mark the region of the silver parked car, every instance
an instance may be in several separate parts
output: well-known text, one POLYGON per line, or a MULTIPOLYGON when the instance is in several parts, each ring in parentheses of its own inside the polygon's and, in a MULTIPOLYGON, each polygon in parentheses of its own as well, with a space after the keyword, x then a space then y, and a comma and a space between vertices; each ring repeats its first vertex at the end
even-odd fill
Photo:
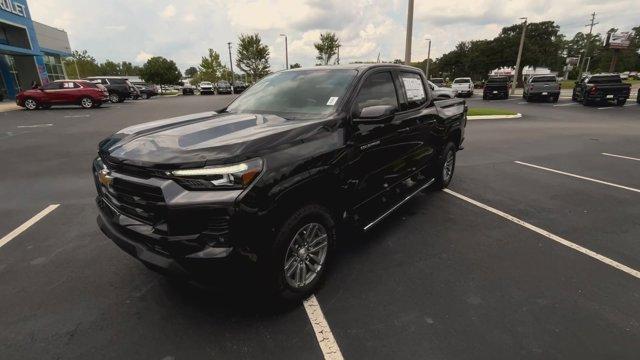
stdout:
POLYGON ((447 87, 442 87, 438 86, 429 80, 427 80, 428 85, 430 88, 433 94, 435 99, 452 99, 456 97, 458 93, 458 91, 454 89, 447 87))

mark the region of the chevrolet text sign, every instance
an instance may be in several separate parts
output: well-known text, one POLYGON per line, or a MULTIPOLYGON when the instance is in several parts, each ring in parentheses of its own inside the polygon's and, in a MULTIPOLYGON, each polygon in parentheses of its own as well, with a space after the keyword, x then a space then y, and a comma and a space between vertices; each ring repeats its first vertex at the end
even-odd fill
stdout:
POLYGON ((19 16, 26 17, 25 5, 21 4, 15 3, 14 4, 12 0, 0 0, 0 9, 1 9, 19 16))

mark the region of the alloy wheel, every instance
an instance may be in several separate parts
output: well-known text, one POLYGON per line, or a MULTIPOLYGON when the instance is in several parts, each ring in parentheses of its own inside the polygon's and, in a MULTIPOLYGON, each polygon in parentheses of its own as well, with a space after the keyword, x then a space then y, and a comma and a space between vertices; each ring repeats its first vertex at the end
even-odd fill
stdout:
POLYGON ((453 151, 449 151, 446 156, 445 161, 443 168, 443 179, 445 183, 447 183, 451 177, 453 173, 454 166, 455 160, 454 152, 453 151))
POLYGON ((33 110, 37 108, 37 103, 35 100, 31 99, 26 99, 24 103, 25 107, 30 110, 33 110))
POLYGON ((318 223, 308 223, 301 228, 294 236, 287 250, 284 263, 284 273, 287 283, 292 287, 296 289, 303 288, 311 283, 317 277, 325 262, 328 249, 328 235, 324 226, 318 223))
POLYGON ((81 106, 84 108, 91 108, 93 105, 93 101, 89 98, 83 98, 81 101, 81 106))
POLYGON ((114 94, 110 94, 109 97, 110 102, 115 103, 117 103, 119 100, 119 96, 117 94, 113 93, 114 94))

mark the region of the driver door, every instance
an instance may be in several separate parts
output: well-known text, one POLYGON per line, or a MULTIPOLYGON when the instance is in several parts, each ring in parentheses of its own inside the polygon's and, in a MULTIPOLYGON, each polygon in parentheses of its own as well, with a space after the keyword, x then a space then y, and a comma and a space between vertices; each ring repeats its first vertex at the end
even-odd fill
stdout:
POLYGON ((399 95, 392 71, 388 70, 380 70, 367 75, 362 82, 352 108, 349 129, 350 136, 348 160, 343 170, 345 175, 351 202, 351 208, 354 209, 356 221, 365 224, 380 214, 387 204, 385 193, 401 175, 403 169, 401 147, 397 147, 400 125, 395 121, 396 114, 378 122, 374 121, 360 122, 356 121, 360 113, 365 107, 385 105, 394 107, 396 113, 399 109, 399 95))
POLYGON ((46 94, 45 101, 50 104, 55 104, 60 103, 63 97, 62 93, 62 82, 50 82, 42 87, 42 91, 46 94))

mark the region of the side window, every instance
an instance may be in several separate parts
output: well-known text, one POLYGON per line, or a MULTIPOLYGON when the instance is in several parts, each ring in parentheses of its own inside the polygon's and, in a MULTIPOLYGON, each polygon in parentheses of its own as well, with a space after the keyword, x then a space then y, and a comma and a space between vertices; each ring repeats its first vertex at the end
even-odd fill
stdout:
POLYGON ((398 103, 397 96, 392 76, 390 72, 380 72, 372 75, 368 77, 360 90, 355 102, 355 111, 360 112, 363 108, 371 106, 386 105, 392 106, 396 109, 398 109, 398 103))
POLYGON ((73 89, 75 84, 72 82, 64 82, 61 84, 63 84, 62 88, 65 89, 73 89))
POLYGON ((401 72, 399 75, 401 81, 403 85, 407 101, 407 110, 418 108, 424 105, 427 99, 425 90, 423 82, 421 78, 418 74, 406 72, 401 72))
POLYGON ((42 87, 43 90, 56 90, 61 88, 61 83, 59 82, 50 82, 42 87))

